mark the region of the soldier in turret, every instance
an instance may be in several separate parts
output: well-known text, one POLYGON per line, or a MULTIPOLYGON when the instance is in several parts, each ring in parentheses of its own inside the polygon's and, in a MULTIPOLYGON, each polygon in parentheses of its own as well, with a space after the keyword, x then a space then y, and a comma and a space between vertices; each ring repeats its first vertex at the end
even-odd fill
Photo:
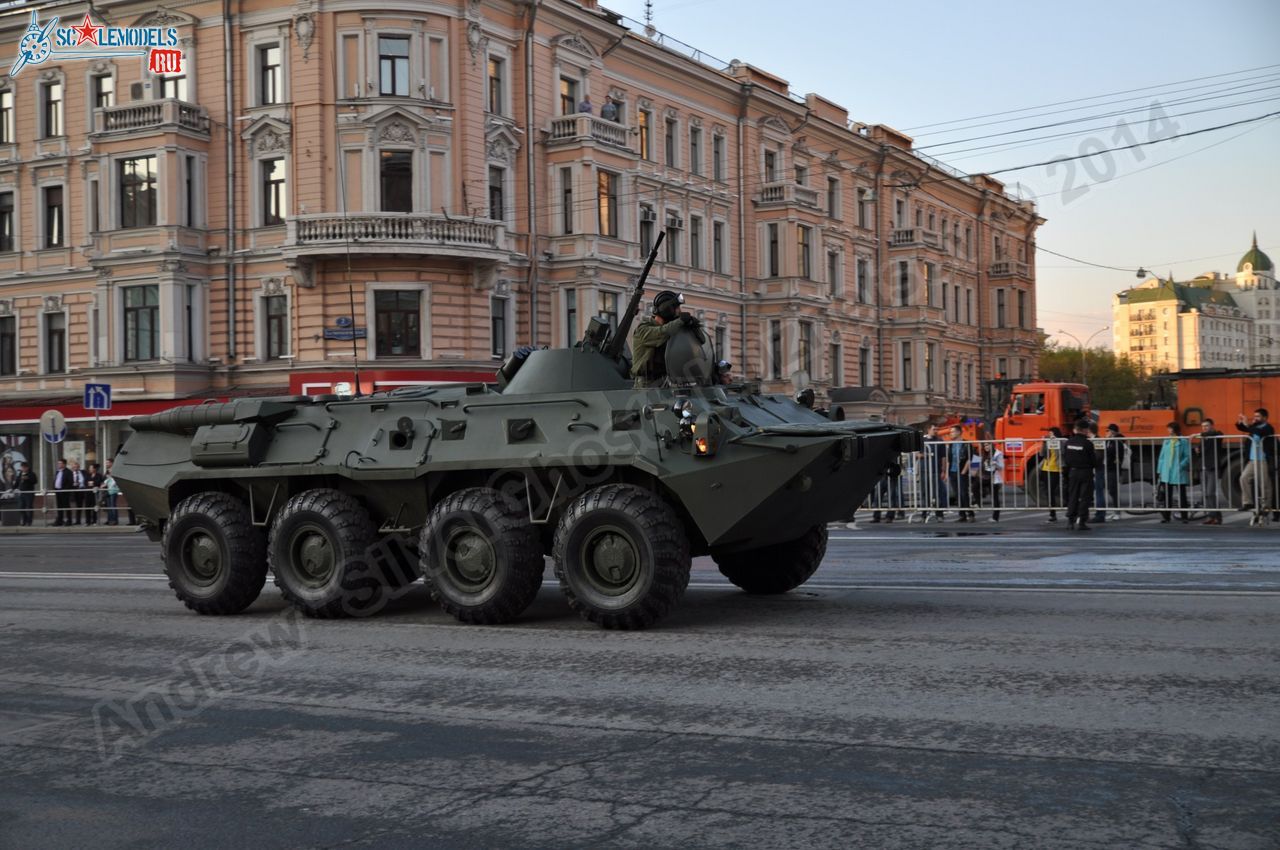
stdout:
POLYGON ((683 298, 675 292, 664 290, 655 297, 652 303, 652 315, 639 323, 632 337, 632 373, 637 389, 662 386, 667 377, 666 370, 665 351, 667 342, 685 327, 698 328, 700 324, 697 318, 680 310, 683 298))

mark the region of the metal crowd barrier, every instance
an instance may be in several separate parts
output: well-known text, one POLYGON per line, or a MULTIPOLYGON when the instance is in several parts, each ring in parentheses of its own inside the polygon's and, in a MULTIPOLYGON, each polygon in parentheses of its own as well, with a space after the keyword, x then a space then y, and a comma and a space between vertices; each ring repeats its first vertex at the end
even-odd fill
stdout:
POLYGON ((122 493, 117 496, 114 505, 103 489, 82 488, 78 489, 23 491, 15 489, 0 490, 0 527, 34 526, 53 527, 72 525, 132 525, 130 508, 122 493))
MULTIPOLYGON (((1089 494, 1089 517, 1161 513, 1171 520, 1220 522, 1223 515, 1242 510, 1250 511, 1254 523, 1280 522, 1280 472, 1276 462, 1280 441, 1271 440, 1266 461, 1250 460, 1251 440, 1246 434, 1206 437, 1195 434, 1168 438, 1101 437, 1093 440, 1101 465, 1095 471, 1089 494)), ((995 520, 1007 513, 1048 512, 1051 519, 1067 509, 1067 474, 1061 462, 1063 439, 950 441, 926 442, 924 451, 903 454, 886 469, 860 511, 871 511, 872 519, 926 522, 972 513, 974 520, 995 520)))

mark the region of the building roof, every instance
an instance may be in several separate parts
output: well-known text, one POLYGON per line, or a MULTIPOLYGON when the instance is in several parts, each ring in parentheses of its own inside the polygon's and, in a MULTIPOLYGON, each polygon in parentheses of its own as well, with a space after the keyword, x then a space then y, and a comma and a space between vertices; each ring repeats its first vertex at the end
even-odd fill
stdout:
POLYGON ((1250 264, 1254 272, 1263 271, 1274 271, 1274 267, 1270 258, 1258 248, 1257 240, 1255 231, 1253 238, 1251 249, 1242 257, 1237 267, 1237 272, 1243 272, 1246 264, 1250 264))
POLYGON ((1127 304, 1133 304, 1169 301, 1177 301, 1180 308, 1201 309, 1208 304, 1218 307, 1237 307, 1236 303, 1230 294, 1213 289, 1210 281, 1199 280, 1188 283, 1178 283, 1171 279, 1160 281, 1157 286, 1131 289, 1124 293, 1127 304))

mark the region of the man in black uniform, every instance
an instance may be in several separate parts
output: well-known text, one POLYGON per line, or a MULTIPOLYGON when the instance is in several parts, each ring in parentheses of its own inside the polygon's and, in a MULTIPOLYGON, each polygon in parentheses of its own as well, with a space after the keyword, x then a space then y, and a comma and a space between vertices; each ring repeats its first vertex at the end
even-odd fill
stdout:
POLYGON ((1073 435, 1065 441, 1062 453, 1062 464, 1067 476, 1067 517, 1070 529, 1083 531, 1090 530, 1086 524, 1097 463, 1096 452, 1088 433, 1090 422, 1082 419, 1075 422, 1073 435))

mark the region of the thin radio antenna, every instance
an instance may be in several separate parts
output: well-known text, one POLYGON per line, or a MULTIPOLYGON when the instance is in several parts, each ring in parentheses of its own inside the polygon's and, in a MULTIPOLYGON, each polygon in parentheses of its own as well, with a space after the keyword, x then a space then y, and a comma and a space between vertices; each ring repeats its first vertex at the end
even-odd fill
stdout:
MULTIPOLYGON (((345 274, 348 291, 351 323, 350 329, 353 355, 354 397, 358 399, 361 395, 359 356, 359 349, 356 330, 355 302, 353 284, 351 278, 352 273, 351 262, 350 233, 346 195, 347 179, 345 167, 346 156, 344 151, 338 158, 338 165, 340 185, 339 191, 342 215, 342 226, 345 254, 345 274)), ((366 328, 368 324, 368 317, 366 317, 366 328)))

